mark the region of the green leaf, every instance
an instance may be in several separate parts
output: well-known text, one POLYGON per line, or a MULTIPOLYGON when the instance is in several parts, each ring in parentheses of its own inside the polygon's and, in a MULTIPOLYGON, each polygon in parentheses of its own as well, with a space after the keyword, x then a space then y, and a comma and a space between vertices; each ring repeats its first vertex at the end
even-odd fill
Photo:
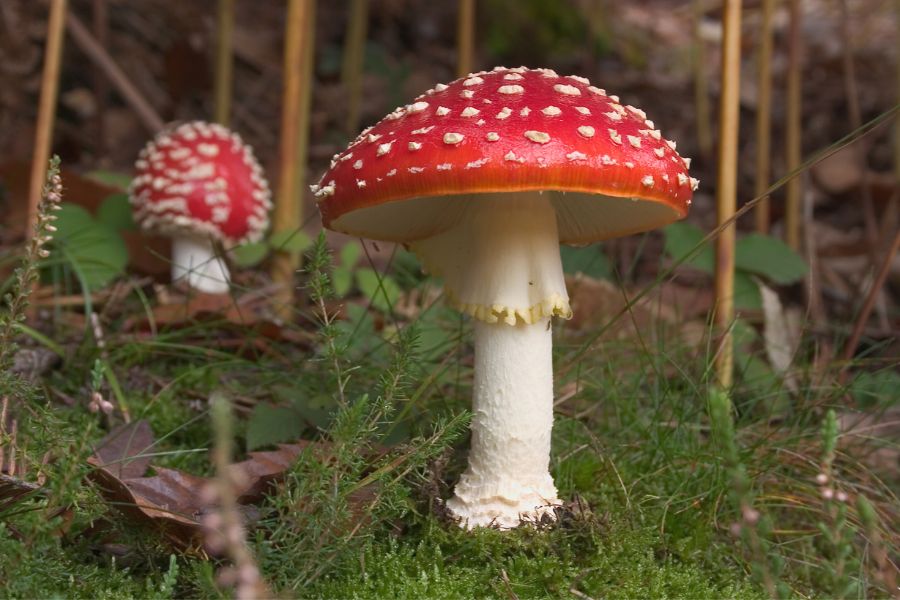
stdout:
MULTIPOLYGON (((703 240, 705 233, 698 226, 684 222, 679 222, 669 225, 663 229, 665 237, 665 251, 673 260, 677 261, 690 254, 703 240)), ((683 263, 708 273, 714 273, 714 253, 711 244, 705 244, 688 260, 683 263)))
POLYGON ((129 187, 133 178, 127 174, 104 170, 95 170, 85 174, 84 177, 108 186, 120 189, 125 192, 129 187))
POLYGON ((265 259, 269 252, 269 245, 264 242, 256 242, 252 243, 248 243, 232 248, 230 252, 235 264, 243 268, 253 267, 257 265, 265 259))
POLYGON ((347 269, 352 269, 356 266, 362 251, 359 243, 352 241, 344 245, 341 249, 339 254, 340 258, 340 264, 347 269))
POLYGON ((762 276, 778 284, 787 284, 794 283, 800 280, 806 275, 808 268, 806 263, 801 257, 782 241, 772 237, 759 234, 750 234, 738 240, 736 244, 736 268, 762 276))
POLYGON ((734 279, 734 304, 736 309, 758 310, 762 310, 762 300, 758 285, 751 275, 742 271, 736 271, 734 279))
POLYGON ((561 245, 560 250, 564 273, 573 275, 579 273, 597 279, 610 279, 612 274, 611 264, 599 244, 581 248, 561 245))
POLYGON ((356 271, 356 278, 357 284, 360 290, 371 302, 374 307, 383 312, 389 312, 401 295, 401 289, 392 278, 386 275, 381 275, 372 269, 364 268, 356 271))
POLYGON ((119 193, 111 195, 104 199, 97 211, 97 220, 111 229, 116 231, 127 230, 135 230, 136 226, 133 219, 131 206, 128 199, 128 194, 124 193, 119 193))
POLYGON ((272 234, 269 238, 268 242, 272 249, 285 252, 300 254, 306 250, 312 245, 312 241, 308 235, 302 231, 298 230, 284 230, 272 234))
POLYGON ((261 403, 256 405, 248 421, 246 438, 248 450, 253 450, 276 443, 292 441, 298 439, 304 428, 304 422, 301 416, 291 408, 275 406, 267 403, 261 403))
POLYGON ((343 246, 339 253, 339 260, 332 272, 332 281, 335 294, 339 297, 343 297, 351 290, 353 279, 353 271, 359 259, 361 252, 360 244, 354 241, 350 241, 343 246))
POLYGON ((332 277, 332 283, 336 296, 343 297, 348 293, 352 285, 353 277, 353 273, 351 269, 341 266, 333 268, 332 277))
POLYGON ((58 219, 55 223, 58 230, 54 235, 54 244, 63 250, 63 256, 75 265, 84 278, 84 282, 90 290, 97 290, 117 276, 123 274, 128 259, 127 248, 118 233, 98 222, 82 207, 64 203, 56 214, 58 219))

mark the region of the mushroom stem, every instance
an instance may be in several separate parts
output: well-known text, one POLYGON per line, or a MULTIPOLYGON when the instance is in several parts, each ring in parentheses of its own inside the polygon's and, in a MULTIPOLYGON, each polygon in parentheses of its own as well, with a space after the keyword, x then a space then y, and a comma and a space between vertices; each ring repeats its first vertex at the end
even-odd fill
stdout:
POLYGON ((553 381, 551 315, 569 317, 570 311, 560 257, 556 214, 549 195, 526 191, 515 196, 484 195, 472 198, 445 231, 411 245, 430 270, 444 277, 445 289, 454 307, 474 317, 475 354, 472 440, 469 464, 447 505, 463 527, 494 526, 511 529, 524 521, 534 521, 546 514, 553 516, 552 506, 559 503, 549 469, 550 444, 553 416, 553 381))
POLYGON ((468 469, 461 477, 447 506, 466 529, 481 526, 517 527, 522 521, 537 520, 544 515, 554 516, 552 507, 560 502, 549 469, 553 406, 552 338, 549 318, 542 318, 532 325, 521 323, 514 326, 475 320, 475 357, 472 438, 468 469))
POLYGON ((172 279, 173 283, 185 278, 189 287, 198 291, 211 294, 224 294, 229 292, 230 273, 224 262, 217 254, 210 239, 205 237, 180 235, 173 238, 172 255, 172 279))

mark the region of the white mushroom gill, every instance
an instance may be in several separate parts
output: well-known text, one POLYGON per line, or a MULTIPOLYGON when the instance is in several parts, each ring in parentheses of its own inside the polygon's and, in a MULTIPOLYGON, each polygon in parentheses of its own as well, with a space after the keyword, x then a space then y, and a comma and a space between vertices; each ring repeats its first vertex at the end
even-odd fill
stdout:
POLYGON ((509 528, 553 514, 553 506, 560 503, 549 470, 550 444, 553 416, 553 381, 551 316, 570 316, 570 311, 560 257, 556 214, 548 196, 526 191, 514 199, 507 195, 484 195, 467 202, 452 226, 428 239, 411 244, 428 269, 444 277, 446 293, 457 308, 475 317, 475 374, 473 406, 472 439, 469 464, 447 505, 463 527, 494 526, 509 528))
POLYGON ((210 238, 199 235, 192 236, 183 234, 177 234, 173 237, 172 254, 172 282, 185 279, 190 288, 210 294, 224 294, 229 292, 230 273, 223 260, 217 255, 210 238))

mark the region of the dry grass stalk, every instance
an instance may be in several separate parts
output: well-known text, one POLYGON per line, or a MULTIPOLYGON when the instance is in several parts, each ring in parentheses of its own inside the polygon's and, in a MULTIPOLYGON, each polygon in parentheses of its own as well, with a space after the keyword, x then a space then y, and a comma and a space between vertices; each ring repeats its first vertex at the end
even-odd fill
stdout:
POLYGON ((701 30, 701 24, 705 11, 705 3, 701 0, 692 0, 693 29, 692 62, 694 85, 695 115, 697 126, 697 139, 701 155, 707 159, 712 153, 713 143, 709 102, 708 80, 705 65, 706 59, 705 44, 701 30))
MULTIPOLYGON (((894 170, 896 179, 900 182, 900 118, 894 117, 894 170)), ((898 47, 895 61, 896 67, 897 102, 900 103, 900 47, 898 47)), ((900 32, 900 0, 895 0, 895 18, 897 29, 900 32)))
POLYGON ((369 5, 368 0, 351 0, 342 61, 342 81, 347 99, 347 114, 346 131, 348 136, 354 136, 359 129, 360 113, 365 52, 368 25, 369 5))
MULTIPOLYGON (((285 231, 298 232, 302 223, 303 201, 307 163, 312 71, 313 38, 315 14, 315 0, 290 0, 285 27, 284 86, 281 125, 281 139, 277 193, 272 222, 273 233, 285 231)), ((273 254, 271 265, 271 276, 277 287, 274 300, 275 310, 283 318, 290 316, 294 286, 294 274, 300 266, 300 255, 294 252, 278 251, 273 254)))
POLYGON ((35 229, 48 161, 50 157, 59 84, 67 7, 67 0, 51 0, 50 8, 39 104, 29 186, 27 235, 31 236, 35 229))
MULTIPOLYGON (((762 19, 760 31, 760 44, 757 62, 757 84, 758 92, 756 122, 756 154, 755 197, 761 197, 767 193, 771 176, 771 67, 773 40, 772 23, 776 0, 762 0, 762 19)), ((759 201, 755 211, 756 231, 765 234, 769 232, 770 214, 770 199, 767 195, 759 201)))
POLYGON ((475 0, 459 0, 458 26, 457 37, 458 52, 457 75, 462 77, 473 71, 475 27, 475 0))
MULTIPOLYGON (((96 152, 100 155, 106 154, 106 116, 109 94, 109 88, 108 81, 103 71, 95 64, 92 75, 93 89, 97 107, 94 120, 96 152)), ((109 34, 109 27, 108 0, 94 0, 92 7, 92 28, 94 36, 100 46, 106 48, 108 44, 109 34)))
POLYGON ((716 272, 715 281, 716 303, 716 323, 721 334, 721 345, 716 357, 716 373, 718 383, 725 389, 731 386, 733 375, 733 343, 730 330, 734 315, 733 295, 734 291, 735 215, 736 208, 739 113, 741 20, 741 0, 729 0, 725 2, 722 18, 723 28, 723 48, 719 118, 720 141, 718 155, 717 194, 717 221, 720 231, 716 241, 716 272))
POLYGON ((235 0, 219 0, 217 14, 215 73, 215 110, 214 117, 215 121, 223 125, 228 126, 230 122, 233 82, 233 40, 235 5, 235 0))
POLYGON ((800 236, 802 191, 801 180, 797 173, 801 164, 802 106, 802 32, 801 28, 802 8, 799 0, 789 0, 789 39, 787 81, 786 142, 786 171, 793 175, 786 184, 785 231, 785 241, 794 250, 800 250, 800 236))

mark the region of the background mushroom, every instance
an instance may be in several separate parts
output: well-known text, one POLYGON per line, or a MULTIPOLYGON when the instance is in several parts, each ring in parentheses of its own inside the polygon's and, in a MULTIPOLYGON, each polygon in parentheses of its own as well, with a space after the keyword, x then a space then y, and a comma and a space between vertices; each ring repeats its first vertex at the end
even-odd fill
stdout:
POLYGON ((551 316, 571 316, 558 243, 581 244, 653 229, 685 216, 697 183, 687 172, 690 160, 682 158, 642 112, 576 76, 562 77, 550 69, 498 68, 433 88, 361 133, 345 151, 335 156, 330 168, 314 188, 325 227, 353 235, 409 244, 430 272, 443 277, 450 304, 474 318, 475 354, 472 442, 468 465, 447 505, 464 527, 496 525, 505 529, 550 514, 559 500, 549 470, 553 391, 551 316))
POLYGON ((243 143, 239 135, 220 125, 197 121, 184 124, 159 134, 142 149, 135 164, 136 172, 129 193, 135 220, 144 230, 163 233, 172 237, 172 281, 185 280, 190 287, 203 292, 216 294, 228 292, 230 278, 227 266, 214 249, 214 241, 230 246, 259 240, 268 226, 271 203, 269 186, 251 148, 243 143))

